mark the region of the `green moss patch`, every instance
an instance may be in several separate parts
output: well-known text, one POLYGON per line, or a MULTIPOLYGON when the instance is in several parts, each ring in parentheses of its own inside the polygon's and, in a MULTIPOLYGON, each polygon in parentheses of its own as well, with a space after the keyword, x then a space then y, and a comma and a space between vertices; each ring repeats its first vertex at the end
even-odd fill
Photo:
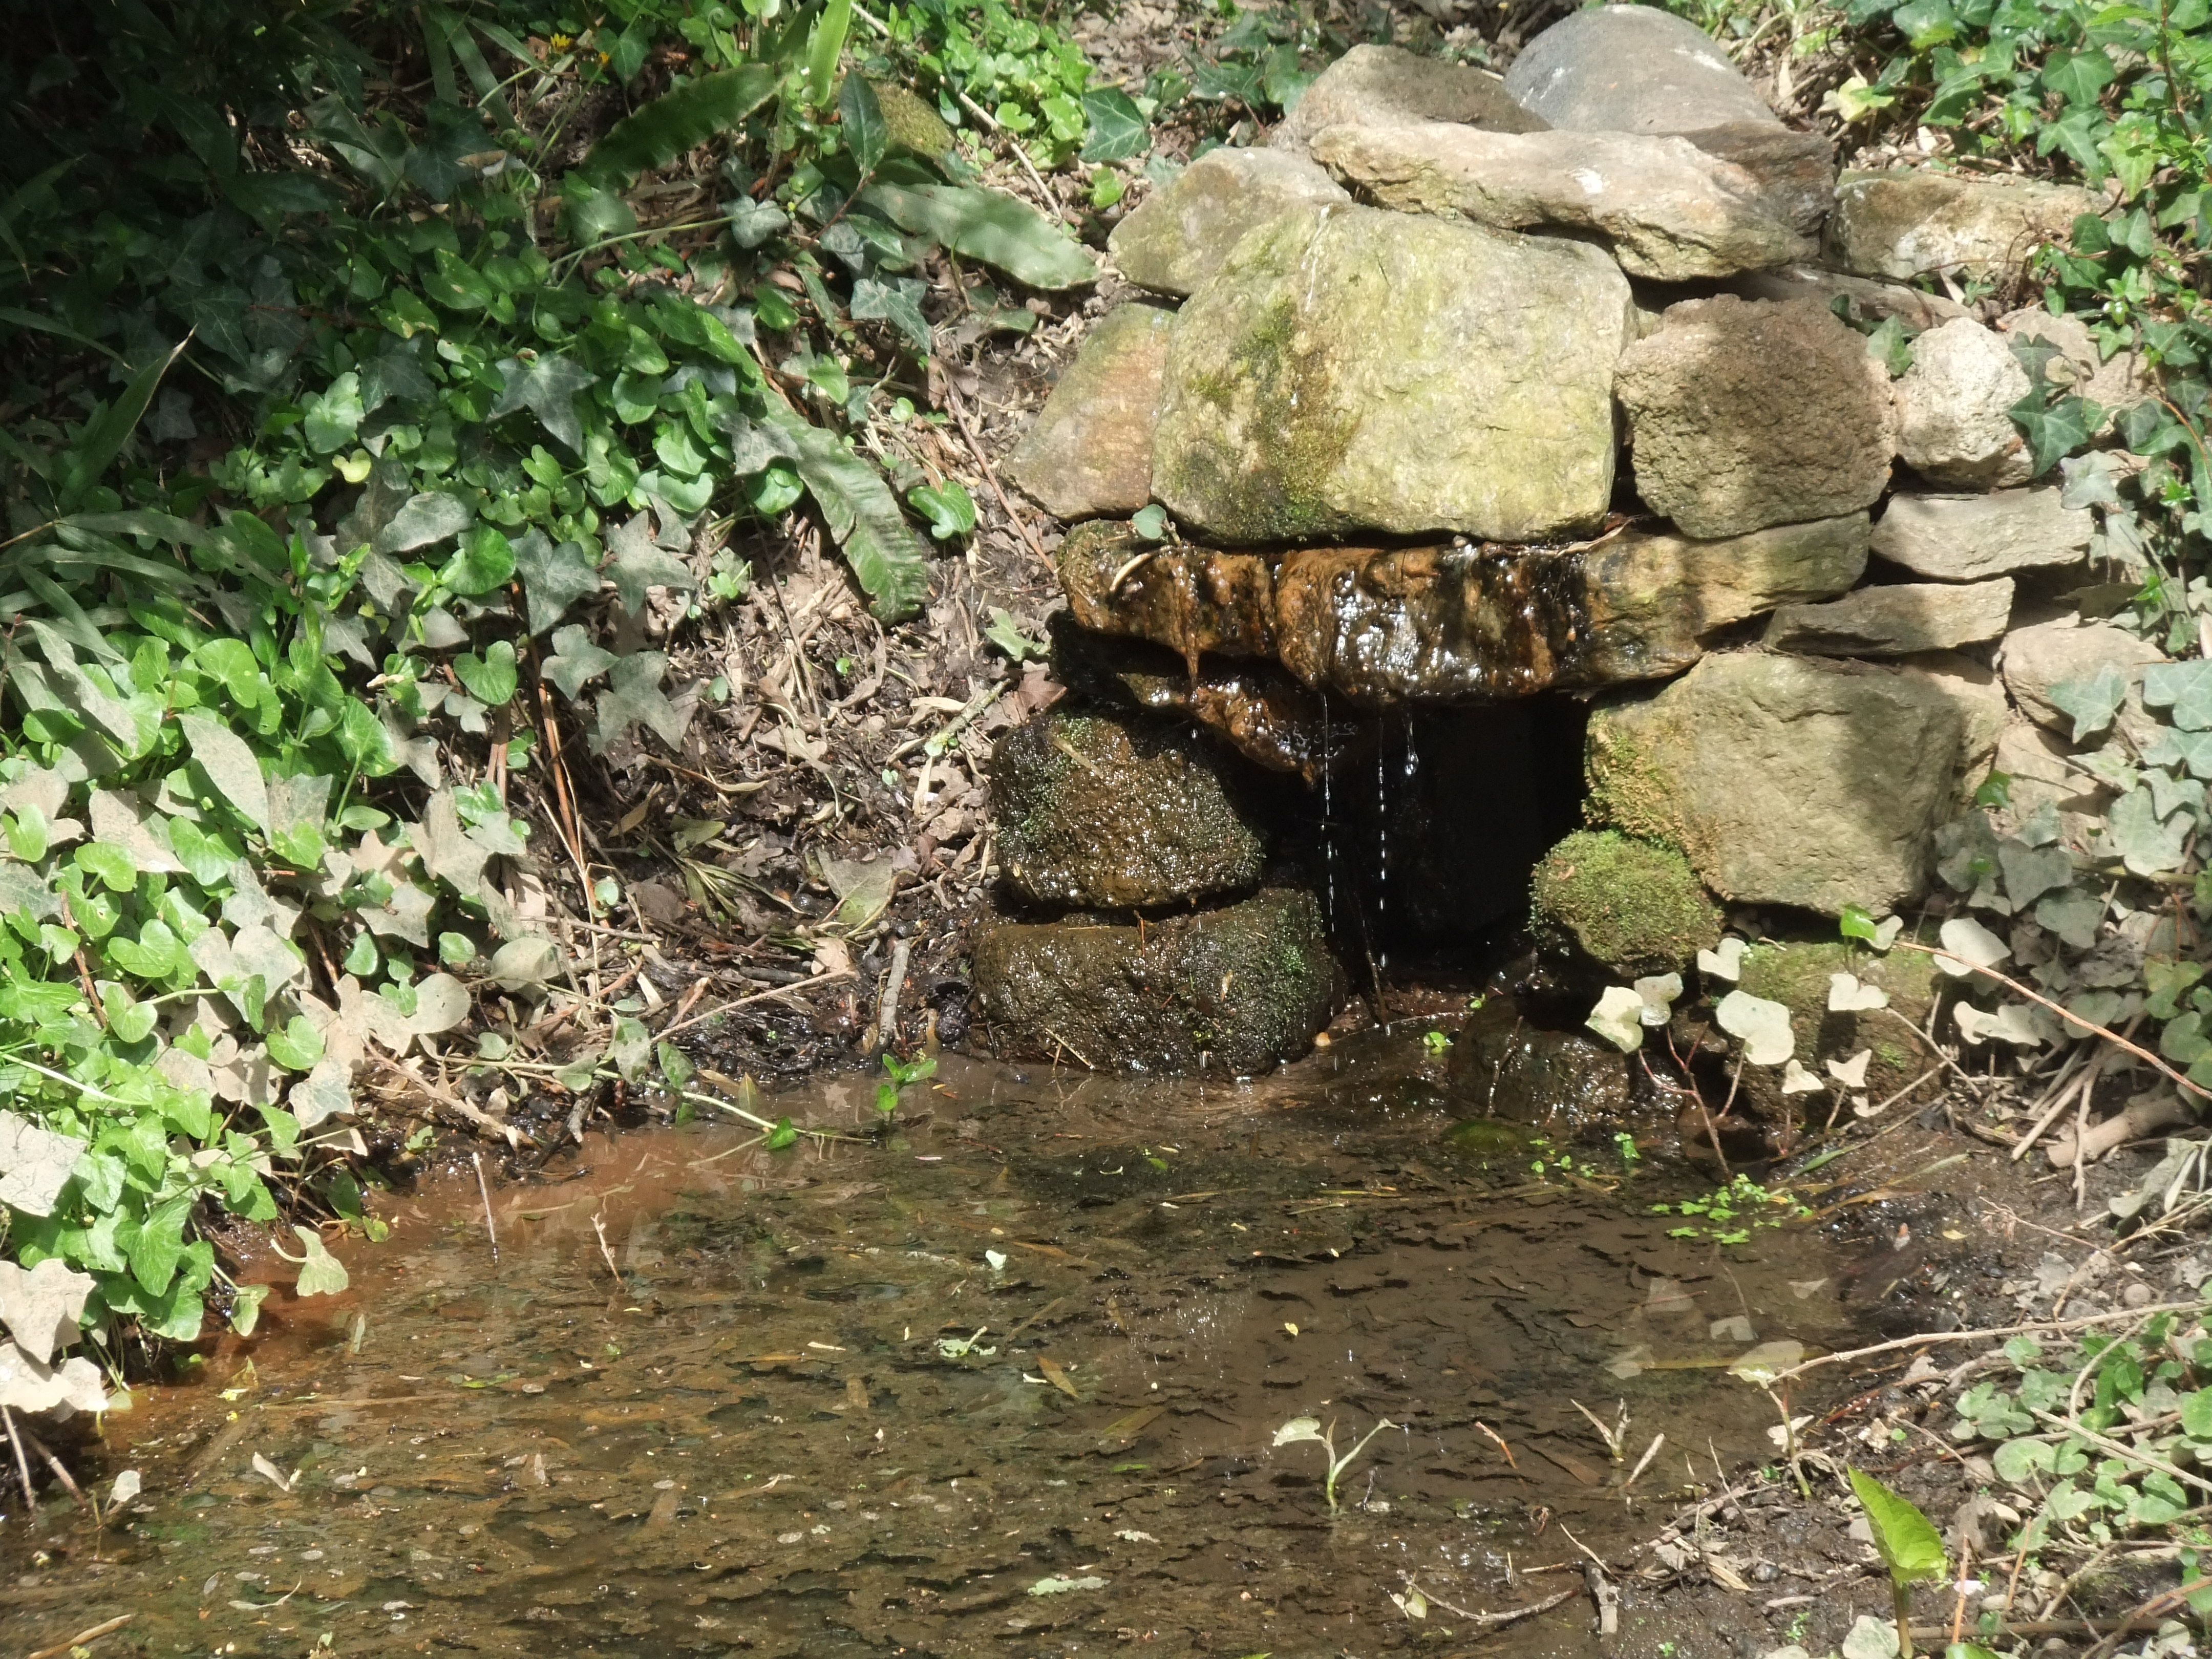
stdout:
POLYGON ((1579 954, 1624 979, 1683 967, 1699 949, 1711 947, 1719 939, 1722 917, 1681 853, 1610 830, 1578 831, 1561 840, 1539 866, 1534 877, 1531 926, 1541 944, 1579 954))

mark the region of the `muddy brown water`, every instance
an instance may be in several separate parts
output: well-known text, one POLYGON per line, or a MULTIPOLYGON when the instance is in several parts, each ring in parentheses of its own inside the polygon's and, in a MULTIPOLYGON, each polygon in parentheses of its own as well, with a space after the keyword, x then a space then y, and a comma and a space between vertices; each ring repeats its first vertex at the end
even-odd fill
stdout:
MULTIPOLYGON (((354 1286, 337 1299, 271 1296, 255 1340, 223 1339, 189 1383, 145 1389, 93 1454, 95 1492, 127 1467, 145 1484, 100 1530, 68 1503, 0 1529, 0 1620, 21 1654, 128 1613, 97 1653, 1062 1656, 1066 1654, 1594 1653, 1588 1597, 1499 1630, 1468 1620, 1581 1588, 1577 1546, 1622 1557, 1724 1467, 1770 1455, 1771 1405, 1723 1369, 1756 1340, 1844 1346, 1851 1331, 1839 1247, 1815 1230, 1766 1230, 1730 1246, 1668 1237, 1679 1218, 1649 1212, 1698 1184, 1654 1151, 1628 1176, 1607 1140, 1570 1149, 1585 1176, 1560 1176, 1557 1147, 1454 1148, 1443 1063, 1407 1031, 1352 1040, 1261 1084, 1201 1085, 1016 1072, 949 1057, 889 1137, 768 1152, 717 1124, 592 1139, 555 1178, 494 1189, 498 1258, 466 1176, 384 1199, 391 1239, 338 1243, 354 1286), (1298 1416, 1332 1425, 1340 1449, 1388 1419, 1327 1507, 1320 1446, 1271 1443, 1298 1416), (1577 1401, 1611 1425, 1625 1408, 1629 1464, 1662 1432, 1666 1443, 1632 1487, 1577 1401), (1412 1580, 1429 1599, 1419 1622, 1391 1601, 1412 1580)), ((775 1106, 829 1129, 866 1130, 869 1085, 819 1080, 775 1106)))

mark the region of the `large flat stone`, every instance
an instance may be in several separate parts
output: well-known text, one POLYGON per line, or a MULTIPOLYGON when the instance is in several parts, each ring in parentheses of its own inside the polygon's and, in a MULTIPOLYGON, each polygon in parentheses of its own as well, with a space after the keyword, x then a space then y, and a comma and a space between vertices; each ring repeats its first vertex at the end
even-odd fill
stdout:
POLYGON ((1903 279, 1939 273, 1999 278, 2023 274, 2041 246, 2066 238, 2076 216, 2102 212, 2104 198, 2079 187, 2000 178, 1966 179, 1927 169, 1845 174, 1839 184, 1826 237, 1828 254, 1842 268, 1855 274, 1903 279))
POLYGON ((1384 125, 1408 120, 1450 122, 1503 132, 1540 131, 1547 123, 1521 107, 1498 76, 1485 70, 1424 57, 1395 46, 1370 43, 1356 46, 1320 73, 1269 137, 1270 147, 1304 155, 1316 133, 1334 125, 1384 125))
POLYGON ((1857 319, 1874 325, 1893 316, 1915 333, 1970 314, 1963 306, 1942 295, 1928 293, 1903 283, 1855 276, 1801 264, 1745 275, 1729 284, 1731 290, 1746 299, 1775 301, 1813 299, 1826 307, 1842 297, 1857 319))
POLYGON ((1930 873, 1934 830, 1954 813, 1966 738, 1964 717, 1954 698, 1920 677, 1868 664, 1759 653, 1712 654, 1655 696, 1601 706, 1591 717, 1588 755, 1593 813, 1629 834, 1681 848, 1707 886, 1731 901, 1790 905, 1836 915, 1849 903, 1881 910, 1902 905, 1922 894, 1930 873))
POLYGON ((1116 307, 1099 321, 1066 368, 1007 464, 1012 481, 1056 517, 1069 520, 1138 511, 1151 500, 1152 455, 1158 407, 1174 313, 1157 307, 1130 303, 1116 307))
POLYGON ((1791 204, 1770 199, 1757 176, 1677 137, 1561 131, 1505 134, 1439 122, 1322 129, 1313 139, 1313 154, 1334 176, 1355 184, 1383 205, 1405 210, 1455 215, 1501 229, 1544 229, 1594 233, 1606 239, 1629 274, 1667 282, 1724 276, 1806 258, 1814 247, 1790 223, 1791 204))
POLYGON ((2029 376, 2003 337, 1971 319, 1960 318, 1923 333, 1912 343, 1912 364, 1895 386, 1899 458, 1929 482, 1954 488, 1990 489, 2026 483, 2034 474, 2033 454, 2008 411, 2032 391, 2029 376))
POLYGON ((1094 1069, 1251 1075, 1305 1053, 1329 1018, 1335 975, 1320 905, 1304 891, 1270 888, 1238 904, 1137 927, 1076 922, 1000 924, 980 932, 974 951, 974 984, 990 1043, 1000 1054, 1071 1060, 1094 1069))
POLYGON ((1774 614, 1764 639, 1768 649, 1807 654, 1884 657, 1944 650, 1996 637, 2003 632, 2009 620, 2014 595, 2013 580, 2004 577, 1972 584, 1917 583, 1866 586, 1829 603, 1783 606, 1774 614))
POLYGON ((1075 709, 1058 703, 999 738, 988 772, 1003 878, 1021 899, 1036 904, 1110 908, 1154 907, 1251 890, 1261 878, 1267 842, 1222 758, 1181 722, 1075 709))
POLYGON ((1171 346, 1154 452, 1155 495, 1209 539, 1261 544, 1441 531, 1502 541, 1543 542, 1595 526, 1610 502, 1615 456, 1611 398, 1613 365, 1633 326, 1627 280, 1600 249, 1357 206, 1297 209, 1244 237, 1210 283, 1186 303, 1171 346))
POLYGON ((1350 202, 1347 192, 1305 155, 1275 149, 1221 147, 1190 162, 1175 179, 1150 196, 1115 228, 1108 241, 1115 264, 1132 284, 1164 293, 1188 296, 1212 276, 1239 240, 1249 231, 1294 207, 1350 202))
POLYGON ((1807 237, 1817 237, 1832 204, 1836 179, 1833 147, 1826 138, 1767 122, 1743 121, 1686 132, 1680 136, 1705 154, 1738 167, 1758 181, 1761 198, 1770 210, 1807 237))
POLYGON ((1893 496, 1872 532, 1872 551, 1918 575, 1945 581, 1971 581, 2033 569, 2066 567, 2081 562, 2096 526, 2090 509, 2066 507, 2057 485, 1975 495, 1900 493, 1893 496))
POLYGON ((1771 108, 1717 43, 1692 24, 1656 8, 1622 3, 1571 13, 1525 46, 1504 76, 1504 88, 1527 109, 1557 128, 1648 133, 1681 133, 1736 122, 1778 124, 1771 108))
POLYGON ((1638 489, 1644 500, 1690 535, 1710 538, 1856 512, 1873 505, 1888 482, 1896 427, 1887 376, 1856 334, 1817 302, 1749 301, 1728 295, 1671 306, 1658 329, 1632 345, 1620 359, 1616 390, 1628 416, 1638 489))

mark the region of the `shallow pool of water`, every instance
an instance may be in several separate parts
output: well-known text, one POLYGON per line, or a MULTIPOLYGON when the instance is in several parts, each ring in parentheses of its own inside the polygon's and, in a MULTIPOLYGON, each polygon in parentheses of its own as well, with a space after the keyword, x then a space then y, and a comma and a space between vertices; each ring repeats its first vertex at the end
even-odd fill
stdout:
MULTIPOLYGON (((354 1284, 341 1298, 270 1297, 255 1339, 216 1343, 192 1383, 147 1389, 94 1452, 95 1479, 138 1468, 145 1492, 99 1530, 72 1504, 0 1529, 0 1599, 13 1650, 27 1652, 128 1613, 99 1654, 547 1654, 989 1655, 1460 1652, 1478 1639, 1470 1619, 1580 1588, 1578 1547, 1622 1553, 1723 1466, 1768 1455, 1773 1407, 1723 1367, 1758 1342, 1840 1346, 1849 1332, 1836 1245, 1814 1231, 1765 1230, 1735 1245, 1674 1237, 1650 1206, 1696 1184, 1655 1149, 1628 1174, 1610 1144, 1571 1149, 1583 1174, 1559 1175, 1556 1148, 1455 1149, 1443 1063, 1412 1032, 1354 1039, 1261 1084, 1202 1086, 1008 1071, 949 1057, 889 1137, 768 1152, 715 1124, 592 1139, 547 1178, 492 1188, 496 1259, 472 1176, 386 1198, 389 1242, 337 1243, 354 1284), (1272 1442, 1297 1417, 1332 1425, 1339 1450, 1387 1419, 1327 1504, 1321 1446, 1272 1442), (1620 1462, 1577 1402, 1612 1429, 1626 1412, 1620 1462), (1428 1598, 1425 1621, 1398 1606, 1411 1580, 1428 1598), (1626 1475, 1659 1433, 1666 1443, 1626 1492, 1626 1475)), ((1528 1654, 1595 1651, 1581 1595, 1482 1642, 1528 1654)), ((848 1077, 776 1102, 799 1121, 864 1133, 871 1089, 848 1077)))

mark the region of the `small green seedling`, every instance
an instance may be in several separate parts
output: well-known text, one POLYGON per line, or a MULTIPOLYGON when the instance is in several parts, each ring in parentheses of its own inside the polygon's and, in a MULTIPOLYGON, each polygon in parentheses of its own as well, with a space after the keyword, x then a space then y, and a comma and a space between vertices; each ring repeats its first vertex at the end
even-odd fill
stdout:
POLYGON ((1909 1599, 1910 1586, 1917 1581, 1942 1578, 1948 1571, 1948 1561, 1939 1534, 1923 1510, 1875 1479, 1854 1468, 1849 1471, 1851 1485, 1867 1516, 1876 1550, 1889 1571, 1900 1659, 1912 1659, 1909 1599))
POLYGON ((926 1080, 936 1074, 937 1062, 934 1057, 926 1057, 912 1061, 902 1062, 892 1054, 885 1054, 882 1060, 888 1077, 878 1085, 874 1103, 875 1109, 884 1121, 888 1121, 896 1111, 901 1092, 906 1086, 926 1080))
POLYGON ((1425 1050, 1431 1055, 1441 1055, 1452 1047, 1452 1040, 1449 1035, 1440 1030, 1431 1030, 1424 1034, 1423 1043, 1425 1050))
POLYGON ((1379 1420, 1375 1427, 1341 1455, 1336 1454, 1334 1443, 1334 1420, 1325 1431, 1316 1418, 1302 1417, 1285 1423, 1276 1432, 1272 1443, 1275 1448, 1306 1441, 1322 1444, 1329 1461, 1325 1480, 1325 1497, 1331 1514, 1338 1512, 1337 1486, 1341 1474, 1350 1467, 1378 1434, 1398 1426, 1387 1419, 1379 1420))

